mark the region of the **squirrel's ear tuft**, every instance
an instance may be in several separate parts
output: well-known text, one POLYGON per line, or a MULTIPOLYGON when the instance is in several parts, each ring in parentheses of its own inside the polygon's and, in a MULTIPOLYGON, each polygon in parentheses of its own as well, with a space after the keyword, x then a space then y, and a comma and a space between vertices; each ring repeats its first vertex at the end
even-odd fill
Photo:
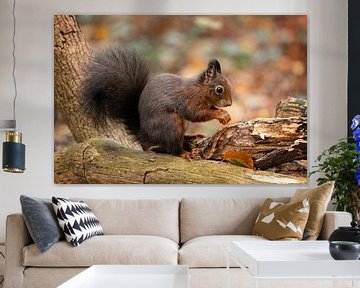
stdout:
POLYGON ((207 73, 209 76, 213 76, 217 73, 221 73, 221 67, 219 61, 216 59, 211 59, 208 64, 207 73))
POLYGON ((207 83, 207 82, 211 82, 216 76, 216 74, 220 73, 221 75, 221 67, 219 61, 216 59, 211 59, 208 64, 208 65, 207 69, 203 72, 202 72, 200 77, 200 81, 207 83))

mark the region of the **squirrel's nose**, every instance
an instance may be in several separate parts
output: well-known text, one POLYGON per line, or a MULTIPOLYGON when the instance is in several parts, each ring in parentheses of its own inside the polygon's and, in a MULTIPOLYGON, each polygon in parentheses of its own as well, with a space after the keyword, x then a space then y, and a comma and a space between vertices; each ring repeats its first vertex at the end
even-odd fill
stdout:
POLYGON ((231 106, 232 104, 232 100, 231 99, 226 102, 226 106, 231 106))

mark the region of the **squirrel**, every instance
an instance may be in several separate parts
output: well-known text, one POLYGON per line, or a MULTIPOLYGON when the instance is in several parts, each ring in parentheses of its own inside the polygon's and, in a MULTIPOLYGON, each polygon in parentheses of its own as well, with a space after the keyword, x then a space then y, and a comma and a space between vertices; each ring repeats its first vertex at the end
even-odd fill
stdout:
POLYGON ((219 61, 215 59, 210 60, 205 70, 193 78, 186 78, 174 74, 164 73, 150 78, 149 65, 145 59, 132 50, 123 50, 119 48, 109 48, 94 56, 86 68, 82 94, 85 111, 97 126, 105 124, 107 118, 114 120, 120 120, 131 134, 135 136, 144 150, 181 156, 185 158, 191 158, 192 154, 183 149, 185 127, 184 120, 195 122, 203 122, 214 119, 225 125, 231 120, 230 116, 225 110, 218 108, 232 105, 231 87, 229 82, 222 73, 219 61))

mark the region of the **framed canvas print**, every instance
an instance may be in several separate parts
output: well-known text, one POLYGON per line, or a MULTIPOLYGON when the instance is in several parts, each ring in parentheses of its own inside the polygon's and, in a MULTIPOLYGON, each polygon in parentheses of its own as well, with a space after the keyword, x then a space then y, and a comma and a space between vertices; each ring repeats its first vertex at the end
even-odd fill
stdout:
POLYGON ((55 15, 54 20, 54 124, 54 178, 56 184, 302 184, 307 182, 307 15, 159 15, 55 15))

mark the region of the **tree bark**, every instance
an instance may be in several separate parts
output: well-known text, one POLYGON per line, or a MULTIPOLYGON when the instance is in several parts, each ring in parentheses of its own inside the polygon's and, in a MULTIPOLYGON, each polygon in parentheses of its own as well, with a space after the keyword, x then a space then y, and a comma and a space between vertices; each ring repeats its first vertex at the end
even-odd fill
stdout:
POLYGON ((54 73, 55 79, 54 83, 55 87, 55 104, 62 114, 76 142, 80 143, 88 139, 95 137, 101 137, 114 139, 123 146, 135 149, 141 149, 141 146, 136 142, 132 136, 128 134, 122 124, 108 121, 107 125, 103 127, 96 127, 88 117, 82 112, 81 85, 83 79, 85 75, 84 70, 90 58, 91 51, 82 34, 79 27, 75 16, 63 15, 54 17, 54 73))
POLYGON ((255 168, 265 170, 295 160, 307 159, 307 123, 306 118, 300 117, 292 117, 290 118, 266 118, 247 121, 241 121, 233 125, 224 128, 211 137, 203 139, 195 138, 186 143, 191 149, 196 158, 205 159, 222 160, 226 151, 243 151, 250 155, 254 161, 255 168))
POLYGON ((223 162, 207 160, 192 161, 178 157, 162 154, 138 151, 121 147, 117 142, 111 140, 101 139, 91 139, 83 143, 76 144, 62 151, 55 154, 55 183, 60 184, 153 184, 263 184, 271 183, 275 184, 301 184, 306 183, 307 177, 297 177, 260 171, 256 171, 244 168, 223 162))

